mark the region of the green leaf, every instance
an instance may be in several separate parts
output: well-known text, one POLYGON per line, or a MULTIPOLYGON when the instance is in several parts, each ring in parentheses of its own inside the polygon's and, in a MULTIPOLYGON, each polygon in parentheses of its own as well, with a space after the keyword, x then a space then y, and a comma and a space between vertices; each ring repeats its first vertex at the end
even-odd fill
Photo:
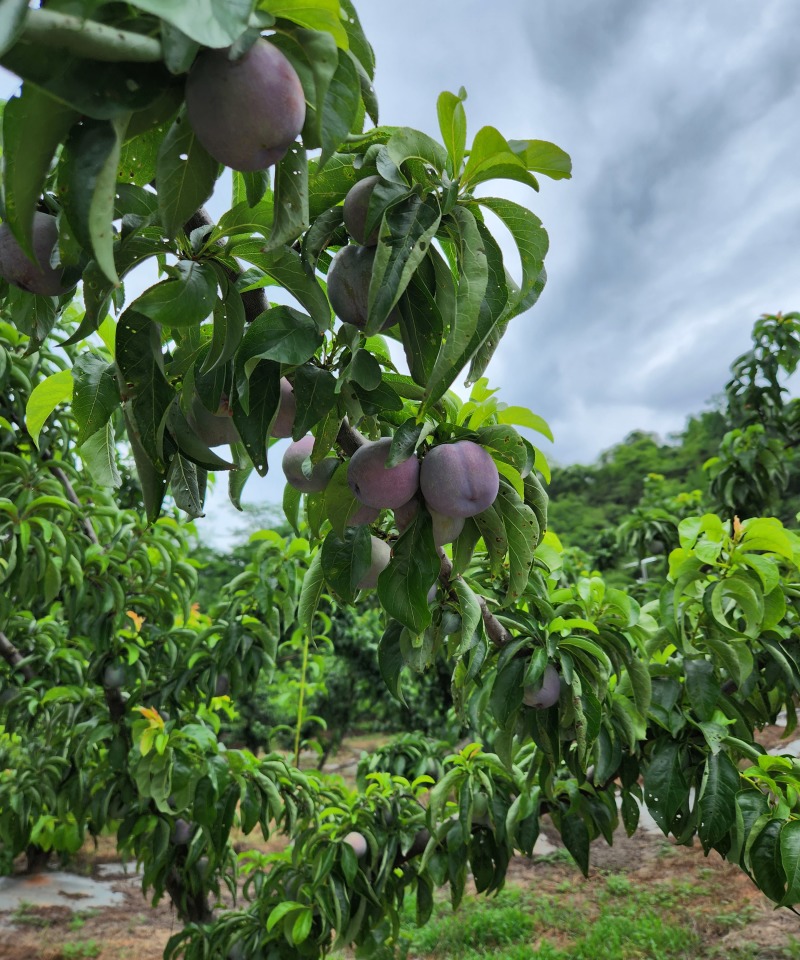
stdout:
POLYGON ((54 373, 36 385, 28 399, 25 416, 26 428, 34 443, 38 446, 38 439, 45 422, 58 404, 70 399, 73 394, 73 382, 71 370, 67 369, 54 373))
POLYGON ((298 440, 307 433, 336 405, 336 378, 329 372, 311 364, 305 364, 297 369, 293 376, 293 386, 296 405, 296 412, 292 435, 298 440))
POLYGON ((0 7, 0 55, 14 44, 20 33, 28 10, 28 0, 6 0, 0 7))
POLYGON ((310 222, 309 207, 309 189, 308 166, 305 149, 295 142, 276 166, 275 183, 274 216, 272 231, 263 251, 268 253, 285 244, 292 244, 308 227, 310 222))
MULTIPOLYGON (((424 271, 420 269, 415 272, 399 302, 401 337, 410 372, 415 382, 421 386, 426 386, 435 364, 442 341, 444 326, 442 316, 433 294, 420 275, 424 271)), ((447 280, 452 286, 452 279, 448 271, 447 280)))
POLYGON ((507 143, 516 156, 520 159, 527 169, 540 173, 553 179, 571 179, 571 160, 568 154, 553 143, 539 140, 512 140, 507 143))
POLYGON ((538 182, 527 170, 525 163, 512 151, 510 145, 494 127, 486 126, 479 130, 475 137, 461 180, 462 184, 474 186, 492 178, 503 178, 517 180, 530 186, 535 190, 539 189, 538 182))
POLYGON ((467 122, 463 103, 466 98, 466 91, 462 88, 458 95, 445 91, 440 94, 437 101, 437 114, 443 141, 451 158, 453 176, 458 177, 463 159, 467 133, 467 122))
POLYGON ((426 594, 437 578, 441 565, 434 543, 430 516, 427 511, 419 510, 411 524, 394 545, 389 565, 380 573, 378 580, 378 595, 381 603, 389 616, 399 621, 415 634, 419 634, 431 623, 431 613, 426 594))
POLYGON ((542 272, 549 243, 547 234, 538 218, 526 208, 505 199, 481 197, 477 201, 495 213, 508 229, 518 249, 522 270, 522 281, 517 295, 509 304, 509 319, 528 306, 526 300, 536 288, 542 272))
POLYGON ((292 294, 313 318, 320 333, 328 330, 331 325, 331 309, 324 291, 318 280, 305 269, 299 254, 293 249, 282 247, 268 253, 264 252, 263 245, 257 241, 247 241, 233 246, 232 255, 252 263, 292 294))
POLYGON ((119 284, 113 253, 114 241, 112 222, 114 214, 117 172, 124 129, 127 121, 123 119, 111 121, 86 119, 79 125, 74 126, 65 144, 60 166, 63 206, 69 222, 82 246, 93 253, 99 267, 112 284, 119 284))
POLYGON ((197 326, 211 314, 217 299, 217 280, 215 271, 211 265, 188 260, 182 260, 167 270, 172 274, 171 278, 152 286, 131 304, 132 309, 156 322, 168 327, 184 327, 197 326))
POLYGON ((156 167, 156 177, 160 218, 166 235, 171 238, 205 202, 213 192, 220 166, 199 143, 186 117, 185 108, 182 108, 163 140, 158 155, 156 167))
POLYGON ((685 683, 689 706, 700 720, 706 721, 711 719, 720 693, 719 682, 716 678, 713 664, 709 661, 704 659, 684 659, 685 683))
POLYGON ((688 815, 689 805, 689 788, 684 750, 680 743, 665 740, 658 740, 644 775, 644 794, 648 810, 662 831, 667 834, 671 831, 678 833, 682 832, 688 815))
MULTIPOLYGON (((168 127, 166 120, 164 123, 127 140, 122 146, 120 154, 117 180, 122 181, 122 185, 144 187, 153 181, 156 175, 157 160, 161 142, 168 127)), ((147 192, 146 198, 157 205, 157 197, 147 192)))
POLYGON ((4 217, 23 250, 33 260, 32 236, 34 216, 55 151, 79 116, 74 110, 55 100, 38 88, 26 83, 22 87, 21 95, 8 101, 3 109, 3 186, 5 210, 4 217))
POLYGON ((791 820, 782 825, 779 839, 781 862, 787 881, 787 889, 779 904, 781 906, 789 906, 800 902, 800 820, 791 820))
POLYGON ((260 360, 245 373, 238 365, 239 357, 237 354, 237 390, 232 403, 234 425, 257 472, 263 477, 268 471, 267 448, 269 429, 276 415, 280 401, 280 364, 269 360, 260 360))
POLYGON ((735 822, 736 814, 736 796, 741 786, 739 772, 726 753, 720 751, 707 757, 701 790, 698 803, 698 835, 706 852, 727 836, 735 822))
POLYGON ((378 171, 385 180, 398 182, 392 168, 398 171, 407 160, 419 160, 431 166, 440 175, 446 171, 448 160, 447 152, 440 144, 422 132, 404 127, 396 130, 386 143, 384 151, 380 151, 376 159, 378 171), (384 156, 389 162, 388 167, 383 160, 384 156))
POLYGON ((503 518, 494 505, 472 518, 483 538, 486 549, 489 555, 490 569, 494 575, 499 574, 508 550, 508 541, 503 518))
POLYGON ((193 0, 188 4, 183 0, 130 0, 131 5, 152 14, 176 27, 201 45, 216 48, 229 46, 247 29, 251 12, 253 8, 253 0, 193 0))
POLYGON ((449 328, 429 378, 421 413, 427 412, 452 384, 464 361, 464 351, 471 342, 477 327, 481 308, 489 279, 489 272, 484 241, 473 214, 464 207, 456 206, 448 218, 455 235, 458 265, 458 282, 454 317, 443 317, 449 328))
POLYGON ((83 353, 76 359, 72 372, 74 383, 74 396, 72 404, 72 411, 77 421, 79 429, 77 440, 78 445, 83 445, 96 432, 106 425, 113 413, 120 406, 120 397, 115 364, 107 362, 92 353, 83 353))
POLYGON ((321 551, 318 550, 312 558, 304 578, 298 603, 298 621, 308 637, 314 637, 314 619, 319 601, 325 588, 325 581, 322 570, 322 564, 321 551))
POLYGON ((503 523, 508 544, 509 558, 509 582, 502 606, 508 606, 519 601, 527 585, 538 536, 539 526, 533 510, 525 504, 516 491, 502 480, 494 507, 503 523))
MULTIPOLYGON (((751 873, 759 889, 775 902, 779 903, 783 900, 785 893, 786 875, 782 864, 779 838, 782 827, 780 821, 770 820, 758 834, 750 847, 749 856, 751 873)), ((794 865, 790 858, 790 866, 794 865)))
POLYGON ((553 443, 554 438, 549 426, 545 420, 526 408, 517 406, 508 406, 499 408, 497 415, 499 424, 510 424, 529 428, 543 435, 553 443))
POLYGON ((306 315, 290 307, 279 306, 271 308, 258 316, 249 326, 243 338, 236 357, 236 367, 237 387, 242 395, 241 376, 247 376, 258 360, 267 359, 294 365, 303 363, 313 356, 323 339, 312 319, 306 315))
POLYGON ((333 530, 326 536, 321 549, 323 575, 330 589, 346 603, 353 603, 358 589, 358 585, 370 568, 372 553, 370 530, 365 526, 347 527, 340 538, 333 530))
POLYGON ((163 446, 164 430, 167 412, 176 394, 164 376, 159 327, 147 318, 128 308, 123 314, 118 324, 116 342, 116 360, 122 384, 121 393, 135 423, 139 443, 159 474, 166 474, 166 462, 163 446))
POLYGON ((652 695, 652 683, 648 666, 634 654, 627 663, 627 671, 633 693, 634 702, 638 711, 645 718, 649 709, 652 695))
POLYGON ((305 27, 330 33, 340 48, 349 49, 348 37, 340 18, 340 6, 338 0, 280 0, 258 0, 258 9, 266 11, 277 18, 286 19, 305 27))
POLYGON ((581 870, 584 876, 588 876, 589 862, 589 850, 590 840, 587 827, 583 820, 577 814, 568 814, 561 817, 560 824, 561 837, 565 847, 581 870))
POLYGON ((246 320, 244 306, 241 295, 235 287, 229 286, 223 299, 217 299, 214 305, 214 318, 213 333, 210 348, 199 372, 206 374, 218 369, 227 363, 233 357, 241 342, 244 333, 246 320))
POLYGON ((498 724, 502 728, 506 727, 513 714, 521 707, 524 692, 523 685, 523 680, 526 664, 522 659, 513 658, 497 671, 492 689, 490 701, 492 712, 498 724))
POLYGON ((131 411, 123 407, 123 411, 128 438, 133 454, 142 491, 143 500, 148 521, 152 523, 158 519, 167 487, 166 467, 162 465, 155 465, 141 442, 139 429, 131 411))
POLYGON ((114 432, 110 422, 107 422, 97 430, 78 448, 78 452, 84 465, 88 470, 94 482, 103 487, 117 488, 121 486, 121 477, 117 468, 114 432))
POLYGON ((352 516, 364 507, 351 492, 347 479, 348 463, 342 463, 336 469, 324 491, 325 513, 334 531, 339 537, 343 537, 352 516))
POLYGON ((434 195, 423 199, 413 194, 392 207, 385 213, 372 271, 369 292, 369 312, 365 332, 367 336, 378 333, 410 281, 411 277, 427 253, 430 243, 438 228, 441 218, 438 200, 434 195))
POLYGON ((203 506, 205 491, 205 471, 178 453, 173 458, 170 464, 168 476, 170 491, 177 507, 185 512, 192 518, 198 518, 203 516, 203 506))
POLYGON ((404 666, 404 659, 400 640, 404 629, 402 624, 395 620, 391 620, 379 641, 378 652, 378 665, 382 677, 391 694, 401 703, 406 704, 400 689, 401 672, 404 666))
POLYGON ((357 70, 351 58, 345 53, 340 53, 338 60, 338 64, 321 105, 321 142, 322 146, 318 170, 323 167, 352 130, 358 116, 361 99, 361 86, 357 70))

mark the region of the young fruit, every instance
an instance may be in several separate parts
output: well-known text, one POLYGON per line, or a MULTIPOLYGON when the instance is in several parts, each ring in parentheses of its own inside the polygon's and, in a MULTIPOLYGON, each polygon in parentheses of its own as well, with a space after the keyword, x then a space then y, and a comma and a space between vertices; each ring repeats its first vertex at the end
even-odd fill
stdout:
MULTIPOLYGON (((376 250, 373 247, 350 245, 339 250, 332 262, 327 275, 327 285, 328 295, 332 308, 339 319, 360 329, 365 328, 368 317, 369 291, 376 250)), ((399 310, 395 306, 380 329, 385 330, 399 322, 400 316, 399 310)))
POLYGON ((296 402, 292 386, 285 377, 280 379, 280 399, 278 411, 270 430, 270 436, 277 438, 286 438, 291 437, 296 414, 296 402))
POLYGON ((282 467, 288 483, 295 488, 305 493, 314 493, 323 491, 328 483, 339 462, 336 458, 326 458, 319 463, 314 465, 309 477, 303 472, 302 465, 310 457, 314 444, 314 436, 310 434, 289 445, 283 457, 282 467))
POLYGON ((348 483, 352 492, 360 502, 377 509, 394 509, 400 507, 411 499, 417 491, 419 479, 419 462, 416 456, 412 456, 394 467, 386 468, 386 462, 392 442, 391 438, 383 438, 375 442, 360 447, 353 455, 348 466, 348 483))
POLYGON ((186 106, 188 119, 200 143, 215 160, 235 170, 246 172, 261 170, 278 162, 301 132, 305 118, 305 96, 300 80, 290 62, 278 48, 260 38, 241 58, 231 61, 227 50, 204 50, 197 57, 190 71, 186 85, 186 106))
POLYGON ((62 284, 61 269, 54 269, 50 264, 51 254, 58 241, 57 221, 54 216, 38 211, 34 214, 33 235, 33 247, 36 257, 36 263, 32 262, 22 250, 7 223, 0 225, 0 276, 8 282, 30 293, 45 296, 59 296, 71 289, 62 284))
POLYGON ((447 517, 456 518, 467 518, 485 511, 496 499, 499 488, 499 474, 492 458, 484 448, 469 440, 464 440, 449 444, 445 444, 432 448, 424 458, 420 472, 420 487, 425 501, 431 509, 447 517))
POLYGON ((354 831, 349 833, 343 838, 343 842, 348 844, 354 851, 358 859, 362 859, 368 853, 368 845, 365 837, 359 832, 354 831))

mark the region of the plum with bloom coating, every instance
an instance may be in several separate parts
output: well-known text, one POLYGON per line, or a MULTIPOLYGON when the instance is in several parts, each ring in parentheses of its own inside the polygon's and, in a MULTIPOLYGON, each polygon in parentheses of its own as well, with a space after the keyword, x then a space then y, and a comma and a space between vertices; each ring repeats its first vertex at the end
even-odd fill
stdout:
POLYGON ((270 430, 270 436, 277 438, 286 438, 291 437, 296 414, 296 401, 291 383, 285 377, 280 379, 280 398, 278 411, 270 430))
MULTIPOLYGON (((369 291, 376 252, 374 247, 350 245, 341 249, 334 258, 329 269, 327 279, 327 291, 332 308, 339 319, 362 329, 366 327, 369 311, 369 291)), ((380 329, 385 330, 400 321, 399 309, 394 307, 380 329)))
POLYGON ((380 176, 375 175, 359 180, 348 192, 343 203, 343 215, 345 226, 349 234, 358 243, 367 246, 374 246, 378 243, 380 226, 380 222, 376 224, 370 234, 366 235, 366 222, 370 199, 375 188, 380 182, 380 176))
POLYGON ((425 455, 420 472, 420 486, 424 499, 431 509, 447 517, 456 518, 465 518, 477 515, 488 508, 496 499, 499 489, 499 473, 489 453, 479 445, 469 440, 464 440, 453 443, 436 446, 425 455))
POLYGON ((551 664, 547 664, 539 684, 525 687, 523 698, 523 704, 536 709, 546 709, 552 706, 558 701, 560 694, 560 678, 556 668, 551 664))
POLYGON ((186 86, 186 109, 189 122, 201 144, 215 160, 235 170, 246 172, 262 170, 278 162, 285 154, 302 130, 306 112, 304 90, 296 72, 284 53, 264 39, 260 39, 238 59, 230 60, 227 49, 204 50, 196 58, 188 76, 186 86))
POLYGON ((353 455, 348 466, 348 483, 353 494, 362 503, 377 509, 394 509, 408 502, 417 491, 419 482, 419 460, 413 455, 395 466, 387 468, 386 463, 392 442, 391 438, 383 438, 375 442, 360 447, 353 455))
POLYGON ((313 435, 309 434, 289 446, 283 456, 282 467, 288 483, 296 489, 306 493, 322 492, 327 485, 339 462, 336 458, 329 457, 314 465, 309 477, 303 472, 302 465, 311 455, 314 445, 315 439, 313 435))
POLYGON ((391 551, 389 545, 384 541, 372 535, 371 540, 371 565, 367 572, 360 580, 357 585, 359 589, 370 589, 376 587, 380 573, 388 566, 391 555, 391 551))

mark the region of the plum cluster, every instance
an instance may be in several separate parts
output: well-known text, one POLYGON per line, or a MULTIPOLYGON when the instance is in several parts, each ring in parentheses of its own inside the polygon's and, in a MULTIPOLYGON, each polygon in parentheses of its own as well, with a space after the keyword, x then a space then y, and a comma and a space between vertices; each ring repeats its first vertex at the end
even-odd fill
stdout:
MULTIPOLYGON (((499 473, 491 456, 482 446, 469 440, 441 444, 428 449, 421 461, 415 454, 392 466, 387 465, 392 445, 390 436, 364 443, 352 456, 347 467, 348 485, 359 506, 349 517, 348 526, 372 524, 383 510, 392 510, 396 527, 401 534, 411 522, 423 502, 431 517, 436 548, 455 540, 463 528, 465 519, 483 512, 495 501, 499 490, 499 473)), ((310 467, 309 458, 314 446, 314 437, 310 434, 290 445, 283 458, 283 468, 288 484, 303 492, 314 493, 323 491, 339 464, 338 458, 328 457, 310 467)), ((391 554, 388 545, 378 537, 372 536, 372 565, 358 586, 363 589, 376 586, 379 573, 388 565, 391 554)))

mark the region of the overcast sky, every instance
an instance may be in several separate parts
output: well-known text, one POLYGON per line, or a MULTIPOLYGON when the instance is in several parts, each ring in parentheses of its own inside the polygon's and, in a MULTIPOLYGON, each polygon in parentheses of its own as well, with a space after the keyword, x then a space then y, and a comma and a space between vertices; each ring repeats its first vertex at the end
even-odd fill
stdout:
MULTIPOLYGON (((541 177, 541 194, 505 180, 489 190, 529 206, 543 221, 552 241, 546 262, 549 281, 537 307, 513 322, 487 373, 506 402, 529 406, 551 423, 557 442, 547 450, 560 463, 587 461, 637 427, 667 435, 722 388, 731 359, 747 347, 751 325, 759 313, 800 309, 800 96, 800 5, 794 0, 662 0, 648 3, 629 0, 409 0, 362 0, 358 10, 377 57, 376 85, 383 123, 412 126, 438 137, 435 106, 438 92, 466 86, 469 139, 484 123, 496 126, 506 137, 551 139, 572 154, 573 180, 554 182, 541 177)), ((271 477, 247 487, 245 500, 281 499, 282 477, 276 455, 271 477)), ((511 242, 502 243, 518 275, 511 242)))

